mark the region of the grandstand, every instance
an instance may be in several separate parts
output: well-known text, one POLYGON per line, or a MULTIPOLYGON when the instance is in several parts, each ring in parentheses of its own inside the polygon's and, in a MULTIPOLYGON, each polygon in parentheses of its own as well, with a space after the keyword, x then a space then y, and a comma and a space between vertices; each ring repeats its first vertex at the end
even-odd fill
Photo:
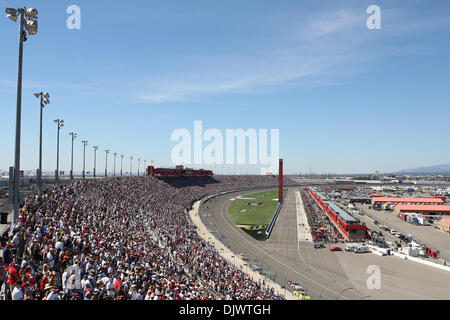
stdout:
POLYGON ((154 177, 130 177, 76 181, 53 186, 42 197, 27 197, 20 210, 19 225, 2 236, 2 245, 7 253, 5 262, 10 278, 17 273, 25 275, 20 285, 23 289, 24 298, 28 300, 168 300, 223 299, 237 300, 282 299, 273 290, 253 281, 250 277, 224 260, 216 250, 198 235, 186 212, 193 201, 207 194, 246 187, 273 186, 278 184, 277 178, 264 176, 216 176, 217 183, 203 185, 201 180, 208 177, 193 177, 189 180, 199 179, 199 184, 184 186, 185 178, 173 178, 171 184, 154 177), (18 245, 16 239, 25 239, 23 245, 18 245))

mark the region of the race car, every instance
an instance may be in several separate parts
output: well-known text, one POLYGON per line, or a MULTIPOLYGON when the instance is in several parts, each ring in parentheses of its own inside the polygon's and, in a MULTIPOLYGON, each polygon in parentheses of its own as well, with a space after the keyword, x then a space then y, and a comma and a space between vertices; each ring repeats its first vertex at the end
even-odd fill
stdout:
POLYGON ((299 284, 295 282, 289 281, 287 281, 287 286, 291 289, 295 291, 304 291, 303 287, 299 284))
POLYGON ((247 261, 248 259, 245 255, 241 253, 240 255, 239 253, 239 256, 242 260, 247 261))
POLYGON ((343 250, 339 247, 334 247, 330 248, 330 251, 341 251, 343 250))
POLYGON ((305 292, 297 290, 292 292, 294 293, 293 294, 297 296, 302 300, 311 300, 311 297, 305 294, 305 292))

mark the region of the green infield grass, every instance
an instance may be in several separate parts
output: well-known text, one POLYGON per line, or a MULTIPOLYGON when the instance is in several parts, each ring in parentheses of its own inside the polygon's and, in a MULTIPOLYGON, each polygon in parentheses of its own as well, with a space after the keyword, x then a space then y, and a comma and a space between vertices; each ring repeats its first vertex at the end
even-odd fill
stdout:
MULTIPOLYGON (((228 213, 231 220, 237 225, 241 227, 246 227, 250 228, 253 227, 265 228, 271 221, 275 213, 278 206, 278 190, 271 190, 253 194, 249 194, 242 196, 243 199, 237 199, 232 201, 228 206, 228 213)), ((284 191, 285 196, 286 191, 284 191)))

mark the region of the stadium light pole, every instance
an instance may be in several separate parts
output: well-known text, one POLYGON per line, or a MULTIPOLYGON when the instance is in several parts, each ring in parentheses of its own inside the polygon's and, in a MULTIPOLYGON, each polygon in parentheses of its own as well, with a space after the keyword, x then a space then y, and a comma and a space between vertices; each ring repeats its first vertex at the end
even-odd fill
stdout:
POLYGON ((40 132, 39 153, 39 167, 37 177, 38 195, 41 196, 42 194, 42 134, 43 128, 42 124, 43 120, 43 112, 44 106, 50 103, 49 97, 50 97, 48 93, 46 92, 41 92, 37 93, 33 93, 36 98, 40 98, 40 132))
POLYGON ((123 174, 123 169, 122 171, 123 167, 123 161, 124 155, 120 155, 121 161, 121 166, 120 175, 122 178, 123 174))
POLYGON ((86 146, 88 145, 88 141, 87 140, 83 140, 82 142, 83 144, 83 169, 82 176, 84 180, 85 178, 85 154, 86 146))
POLYGON ((130 156, 130 176, 132 176, 132 161, 134 157, 132 156, 130 156))
POLYGON ((144 165, 143 176, 145 176, 146 168, 146 164, 147 160, 144 159, 144 165))
POLYGON ((71 156, 71 165, 70 176, 70 180, 73 180, 73 145, 74 141, 77 137, 77 133, 73 132, 69 133, 69 136, 70 134, 72 139, 71 156))
POLYGON ((93 176, 95 180, 96 177, 96 153, 98 149, 98 146, 93 146, 94 152, 94 161, 93 176))
POLYGON ((59 140, 60 130, 64 125, 64 120, 58 119, 57 119, 53 121, 56 123, 57 123, 57 164, 55 173, 55 177, 56 183, 59 183, 59 140))
POLYGON ((115 178, 116 174, 116 160, 117 152, 115 152, 114 154, 113 152, 114 158, 114 164, 113 175, 115 178))
POLYGON ((6 10, 6 17, 15 22, 19 16, 19 42, 18 65, 17 91, 16 112, 15 144, 15 156, 13 176, 13 190, 9 190, 12 195, 12 212, 13 216, 12 223, 14 225, 18 218, 19 214, 19 199, 20 177, 20 149, 21 127, 22 92, 23 48, 23 44, 27 39, 27 35, 37 35, 38 25, 37 18, 38 10, 31 8, 20 8, 16 9, 9 7, 6 10))
POLYGON ((105 177, 107 177, 107 163, 108 155, 110 151, 111 150, 105 150, 105 162, 106 160, 105 165, 105 177))
POLYGON ((137 174, 139 177, 140 173, 140 160, 142 159, 138 158, 138 167, 137 174))

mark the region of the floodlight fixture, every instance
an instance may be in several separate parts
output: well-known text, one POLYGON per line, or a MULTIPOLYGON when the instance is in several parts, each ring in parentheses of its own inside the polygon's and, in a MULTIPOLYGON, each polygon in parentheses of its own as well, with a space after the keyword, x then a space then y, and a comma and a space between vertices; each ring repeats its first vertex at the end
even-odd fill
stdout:
POLYGON ((6 17, 7 18, 13 21, 14 22, 18 21, 17 20, 17 16, 12 16, 14 15, 7 14, 6 17))
POLYGON ((28 18, 33 18, 37 16, 38 14, 38 10, 34 8, 27 8, 26 11, 25 11, 28 18))
POLYGON ((17 10, 13 8, 9 7, 7 7, 5 11, 6 11, 7 14, 13 16, 17 16, 18 14, 17 10))

